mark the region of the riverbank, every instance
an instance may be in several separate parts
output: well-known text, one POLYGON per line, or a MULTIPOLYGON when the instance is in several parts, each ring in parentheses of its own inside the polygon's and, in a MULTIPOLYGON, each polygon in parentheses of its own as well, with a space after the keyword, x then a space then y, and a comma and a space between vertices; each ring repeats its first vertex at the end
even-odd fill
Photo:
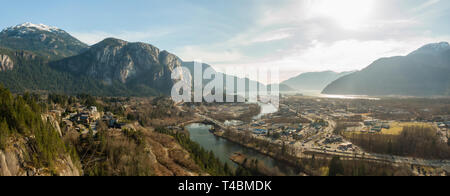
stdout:
POLYGON ((202 124, 195 123, 190 125, 186 127, 190 134, 192 140, 200 144, 204 148, 211 151, 219 157, 224 163, 228 163, 229 166, 233 166, 236 170, 239 165, 229 159, 234 153, 239 152, 246 155, 250 159, 258 159, 260 163, 264 163, 269 169, 276 168, 274 171, 278 170, 284 174, 281 175, 287 175, 291 176, 296 175, 295 168, 290 165, 273 158, 254 149, 246 147, 230 140, 226 138, 215 135, 216 132, 210 132, 210 126, 202 124))
POLYGON ((287 156, 283 157, 277 156, 277 152, 272 152, 258 148, 255 144, 249 143, 244 143, 239 141, 238 138, 240 137, 227 137, 225 133, 225 131, 217 131, 215 132, 210 132, 212 133, 217 137, 223 138, 224 139, 235 144, 239 145, 244 148, 250 149, 269 157, 289 167, 292 172, 288 173, 284 173, 284 175, 305 175, 300 173, 303 173, 301 172, 308 173, 304 171, 296 171, 298 166, 297 161, 301 160, 297 157, 295 161, 290 160, 285 157, 289 157, 291 156, 287 156))
POLYGON ((272 168, 268 167, 262 162, 257 159, 252 159, 241 153, 237 152, 230 156, 230 160, 231 160, 237 164, 253 173, 253 175, 275 176, 286 176, 286 174, 285 174, 278 169, 276 168, 272 168))

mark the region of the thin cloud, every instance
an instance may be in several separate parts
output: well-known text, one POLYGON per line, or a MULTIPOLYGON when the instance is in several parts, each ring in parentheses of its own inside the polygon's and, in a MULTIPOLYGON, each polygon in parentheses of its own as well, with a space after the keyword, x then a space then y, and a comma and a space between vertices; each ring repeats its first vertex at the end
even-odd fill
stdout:
POLYGON ((271 32, 263 34, 262 35, 255 38, 250 41, 249 44, 258 43, 270 42, 275 41, 283 40, 289 38, 293 36, 291 33, 282 31, 274 31, 276 32, 271 32))
POLYGON ((413 9, 414 13, 415 12, 421 11, 434 5, 440 2, 442 0, 427 0, 426 2, 414 8, 413 9))
POLYGON ((187 46, 180 48, 176 49, 175 54, 176 54, 182 59, 186 61, 199 60, 206 63, 215 64, 234 62, 242 60, 245 56, 239 52, 235 50, 231 50, 223 51, 222 50, 216 51, 208 49, 202 46, 187 46))
MULTIPOLYGON (((342 24, 344 17, 340 22, 332 17, 333 13, 325 13, 327 6, 319 12, 311 10, 318 6, 316 0, 281 0, 279 1, 255 1, 250 19, 237 32, 235 25, 226 23, 226 25, 212 26, 205 25, 201 27, 195 26, 181 30, 179 25, 170 38, 186 37, 186 42, 173 41, 174 46, 167 48, 185 61, 200 60, 217 68, 225 68, 230 66, 279 67, 282 79, 299 74, 303 72, 332 70, 337 72, 363 69, 378 58, 401 55, 405 55, 423 45, 430 43, 450 40, 446 33, 437 33, 430 26, 434 25, 432 19, 417 17, 424 12, 442 13, 447 4, 439 0, 430 0, 402 7, 395 7, 395 3, 390 0, 371 1, 373 5, 370 15, 363 17, 361 22, 354 22, 357 28, 347 28, 342 24), (205 35, 200 39, 195 39, 205 32, 221 36, 212 37, 205 35), (202 29, 193 33, 190 29, 202 29), (435 8, 437 4, 441 5, 439 9, 435 8)), ((114 34, 102 32, 74 33, 75 36, 88 43, 93 44, 106 37, 116 37, 132 41, 168 40, 166 31, 145 31, 143 32, 121 32, 114 34)), ((345 13, 349 9, 343 6, 338 13, 345 13)))
POLYGON ((90 45, 96 44, 97 43, 107 38, 111 37, 125 40, 133 42, 144 42, 162 37, 172 33, 172 31, 168 30, 150 31, 152 30, 148 31, 124 31, 117 33, 110 33, 102 31, 79 32, 70 32, 72 35, 81 41, 90 45))

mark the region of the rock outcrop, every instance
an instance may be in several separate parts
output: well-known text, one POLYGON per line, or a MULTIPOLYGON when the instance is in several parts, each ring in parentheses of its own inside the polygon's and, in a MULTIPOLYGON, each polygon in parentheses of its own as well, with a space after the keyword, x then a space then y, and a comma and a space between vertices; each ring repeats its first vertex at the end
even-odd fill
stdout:
POLYGON ((11 140, 5 149, 6 150, 0 150, 0 176, 48 176, 52 175, 63 176, 79 176, 83 174, 81 170, 76 165, 72 160, 69 155, 65 155, 58 157, 55 161, 55 168, 52 172, 47 168, 40 167, 36 166, 31 163, 30 158, 33 152, 32 148, 28 145, 27 138, 23 138, 19 139, 11 139, 11 140))
POLYGON ((60 137, 62 137, 62 133, 61 128, 59 125, 59 123, 55 118, 54 116, 47 114, 43 114, 42 116, 42 120, 45 122, 49 122, 58 133, 60 137))
POLYGON ((182 63, 178 57, 166 51, 161 51, 157 48, 149 44, 141 43, 132 43, 117 39, 109 38, 93 46, 87 51, 77 56, 67 58, 57 62, 52 63, 52 67, 79 76, 87 76, 103 82, 110 85, 118 82, 132 87, 137 86, 146 86, 161 91, 166 92, 174 83, 171 78, 171 74, 177 67, 181 67, 182 63))
POLYGON ((14 66, 14 62, 12 60, 8 55, 0 54, 0 72, 2 71, 6 71, 13 70, 14 66))
POLYGON ((143 137, 145 141, 146 145, 145 151, 146 155, 150 161, 150 167, 152 171, 153 175, 160 176, 206 176, 210 174, 202 172, 201 168, 196 164, 189 154, 173 137, 155 132, 152 128, 145 128, 137 124, 130 124, 125 127, 130 130, 139 130, 143 133, 143 137))

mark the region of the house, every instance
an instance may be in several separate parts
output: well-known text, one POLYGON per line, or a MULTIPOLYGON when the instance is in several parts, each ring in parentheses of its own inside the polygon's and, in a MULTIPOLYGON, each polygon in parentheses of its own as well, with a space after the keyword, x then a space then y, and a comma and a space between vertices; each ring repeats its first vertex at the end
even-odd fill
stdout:
POLYGON ((109 127, 115 127, 115 125, 117 122, 117 120, 113 118, 109 119, 107 122, 109 127))
POLYGON ((382 127, 380 126, 375 126, 377 127, 373 127, 371 130, 375 132, 381 132, 382 131, 382 127))
POLYGON ((365 126, 371 126, 375 125, 376 121, 372 120, 365 120, 364 123, 365 126))
POLYGON ((96 131, 97 129, 97 123, 91 123, 89 127, 90 129, 96 131))
POLYGON ((70 113, 69 115, 71 119, 75 118, 78 114, 77 112, 72 112, 74 113, 70 113))
POLYGON ((82 114, 79 119, 80 123, 87 125, 90 123, 90 119, 88 114, 82 114))
POLYGON ((98 112, 97 107, 95 106, 91 106, 90 108, 89 106, 89 110, 91 113, 95 113, 98 112))
POLYGON ((343 138, 342 137, 338 137, 334 136, 332 137, 326 138, 323 143, 326 144, 328 144, 339 143, 343 141, 343 138))
POLYGON ((253 132, 254 134, 259 135, 266 135, 267 134, 267 130, 263 129, 255 129, 253 132))
POLYGON ((444 123, 447 125, 445 126, 450 127, 450 121, 448 121, 444 123))
POLYGON ((353 148, 353 144, 351 143, 342 143, 344 144, 340 144, 338 147, 338 149, 342 151, 346 151, 352 148, 353 148))
POLYGON ((293 128, 288 128, 282 132, 282 135, 286 136, 290 136, 298 132, 297 131, 297 130, 293 128))

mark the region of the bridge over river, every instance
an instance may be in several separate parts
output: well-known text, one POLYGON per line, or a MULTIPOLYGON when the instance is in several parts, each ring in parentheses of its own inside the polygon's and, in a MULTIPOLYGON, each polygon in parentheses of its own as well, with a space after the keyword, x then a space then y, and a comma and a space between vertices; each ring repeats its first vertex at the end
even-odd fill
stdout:
POLYGON ((185 122, 181 124, 178 125, 183 127, 186 126, 187 126, 194 123, 200 123, 208 125, 212 125, 217 129, 225 129, 229 128, 222 123, 221 122, 206 116, 197 113, 193 115, 195 115, 195 119, 191 120, 192 121, 185 122))

